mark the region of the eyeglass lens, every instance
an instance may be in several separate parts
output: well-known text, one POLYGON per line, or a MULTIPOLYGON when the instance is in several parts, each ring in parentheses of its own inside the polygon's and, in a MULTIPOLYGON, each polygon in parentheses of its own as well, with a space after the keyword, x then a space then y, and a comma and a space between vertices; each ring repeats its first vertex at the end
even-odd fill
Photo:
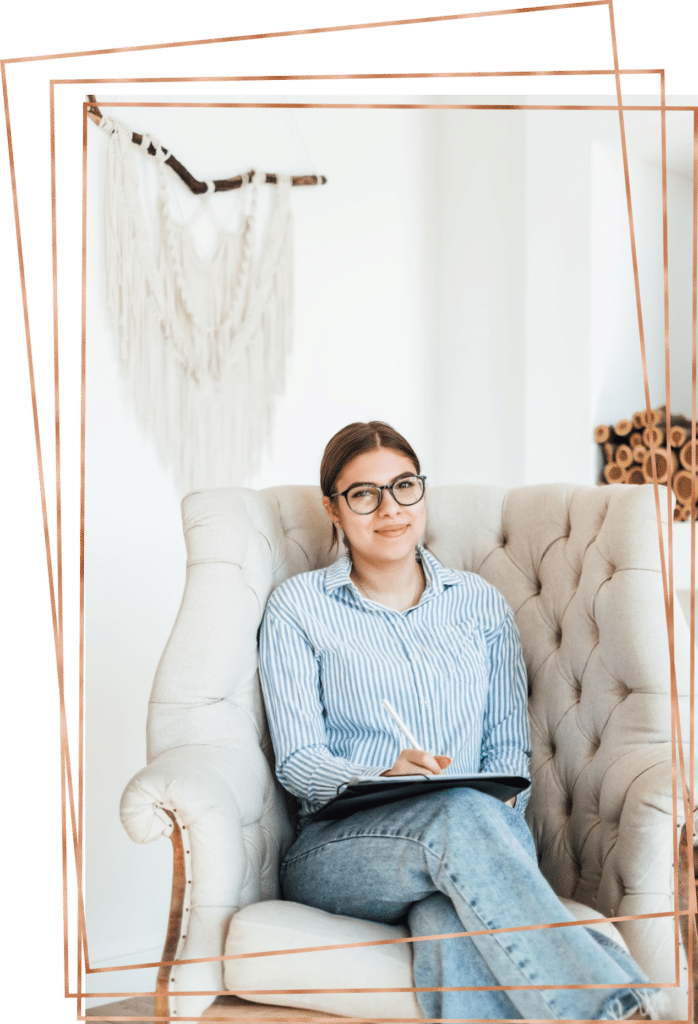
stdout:
MULTIPOLYGON (((376 510, 381 502, 382 491, 380 487, 372 485, 359 485, 348 492, 346 496, 348 505, 352 511, 361 514, 367 514, 376 510)), ((400 478, 390 487, 385 489, 390 490, 396 502, 404 506, 416 504, 422 497, 424 492, 424 483, 417 475, 400 478)))

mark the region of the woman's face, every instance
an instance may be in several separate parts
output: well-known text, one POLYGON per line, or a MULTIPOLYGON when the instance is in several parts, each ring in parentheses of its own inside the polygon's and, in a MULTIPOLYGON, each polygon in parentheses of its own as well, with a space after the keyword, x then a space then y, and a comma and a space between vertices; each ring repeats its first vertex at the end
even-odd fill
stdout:
MULTIPOLYGON (((352 512, 344 497, 335 498, 333 502, 324 497, 323 504, 333 520, 343 531, 351 547, 353 557, 376 563, 400 561, 411 554, 423 535, 426 524, 426 509, 424 499, 411 506, 403 506, 397 503, 389 491, 383 491, 380 505, 374 512, 364 515, 352 512)), ((348 462, 335 482, 334 492, 340 493, 356 483, 390 484, 403 474, 416 474, 416 468, 410 458, 398 451, 387 448, 378 448, 360 455, 348 462)))

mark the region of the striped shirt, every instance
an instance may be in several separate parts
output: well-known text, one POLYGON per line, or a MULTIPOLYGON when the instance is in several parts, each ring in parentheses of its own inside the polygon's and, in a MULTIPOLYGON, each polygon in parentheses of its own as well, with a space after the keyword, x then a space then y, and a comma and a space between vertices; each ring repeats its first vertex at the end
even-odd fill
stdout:
MULTIPOLYGON (((271 594, 260 630, 260 675, 280 783, 300 800, 305 814, 313 813, 337 794, 338 788, 359 775, 378 776, 390 768, 407 743, 380 703, 386 697, 424 749, 453 758, 447 772, 459 774, 486 771, 529 777, 530 743, 527 709, 527 678, 513 613, 499 592, 474 573, 447 569, 425 548, 416 549, 425 573, 426 587, 418 604, 400 613, 363 597, 350 579, 351 561, 346 555, 325 569, 300 574, 285 581, 271 594)), ((529 791, 517 799, 517 809, 523 810, 529 791)))

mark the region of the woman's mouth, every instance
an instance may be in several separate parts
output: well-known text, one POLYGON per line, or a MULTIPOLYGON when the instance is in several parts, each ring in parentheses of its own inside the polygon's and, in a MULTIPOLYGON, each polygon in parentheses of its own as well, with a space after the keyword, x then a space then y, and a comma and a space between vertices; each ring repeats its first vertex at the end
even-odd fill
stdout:
POLYGON ((407 529, 407 524, 402 524, 389 527, 385 527, 374 532, 386 537, 394 537, 402 535, 407 529))

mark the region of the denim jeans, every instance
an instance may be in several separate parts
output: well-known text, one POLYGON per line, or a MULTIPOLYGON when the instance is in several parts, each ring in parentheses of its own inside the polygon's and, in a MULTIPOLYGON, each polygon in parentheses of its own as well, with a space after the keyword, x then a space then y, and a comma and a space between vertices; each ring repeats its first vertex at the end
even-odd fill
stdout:
MULTIPOLYGON (((533 839, 521 812, 471 789, 452 789, 364 810, 341 820, 308 823, 282 863, 281 878, 284 898, 335 913, 386 923, 407 922, 413 937, 573 920, 538 869, 533 839)), ((633 960, 617 943, 581 925, 570 927, 413 942, 414 987, 477 987, 476 991, 416 993, 423 1016, 452 1019, 619 1019, 645 1005, 648 988, 625 988, 628 983, 648 981, 633 960), (489 986, 612 985, 604 988, 485 991, 489 986)))

